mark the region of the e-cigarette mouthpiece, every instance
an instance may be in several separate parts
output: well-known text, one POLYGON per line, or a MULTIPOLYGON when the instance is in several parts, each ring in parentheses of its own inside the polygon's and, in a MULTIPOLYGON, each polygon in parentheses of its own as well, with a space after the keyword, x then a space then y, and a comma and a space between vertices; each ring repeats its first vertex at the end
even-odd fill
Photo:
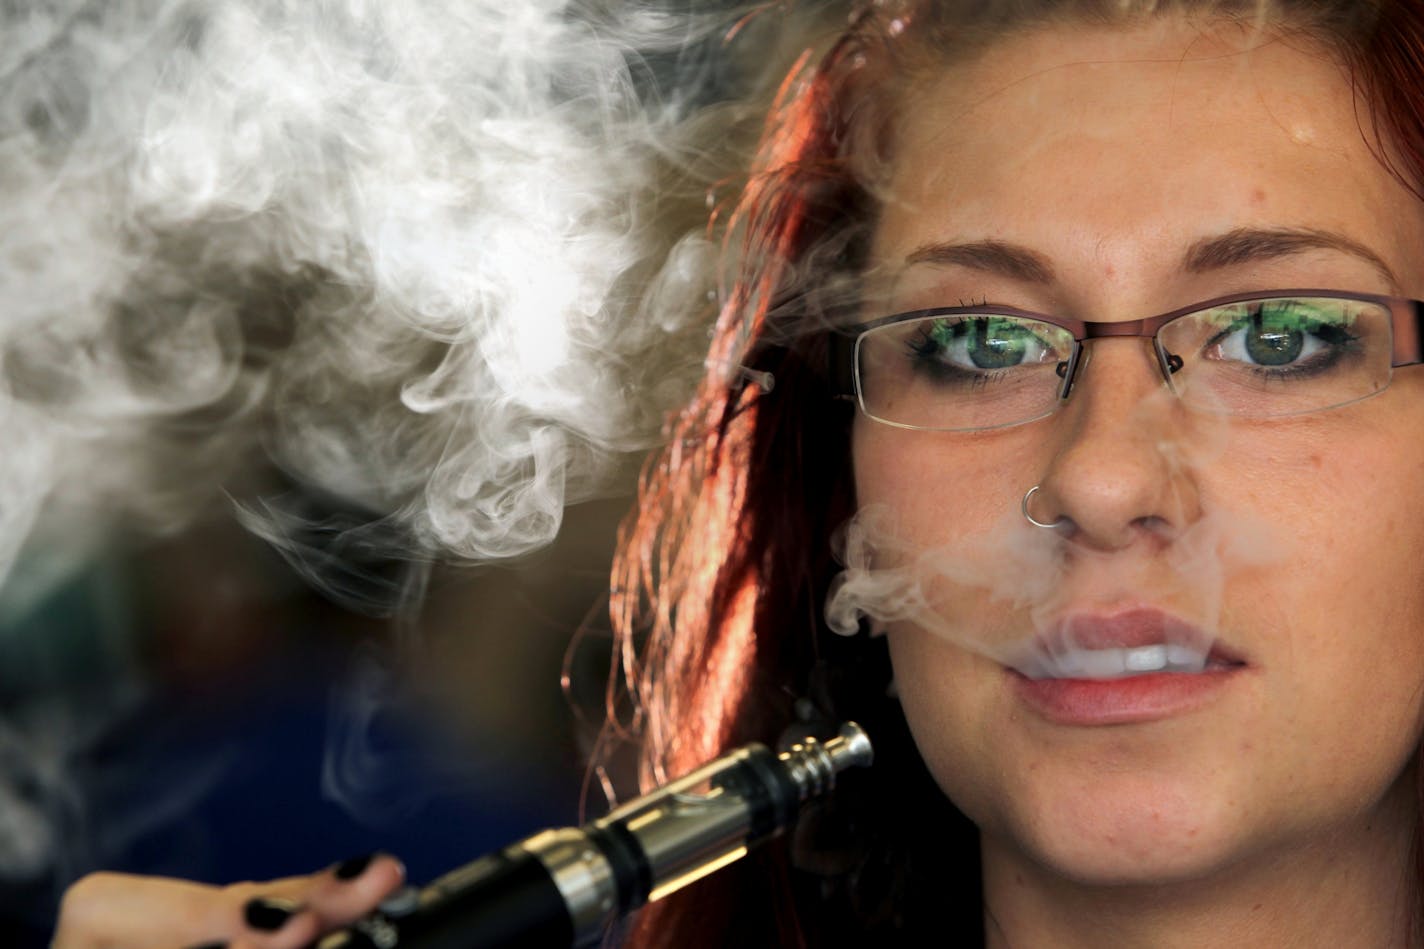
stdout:
POLYGON ((838 773, 852 766, 868 766, 874 758, 870 741, 858 724, 845 723, 836 737, 824 742, 809 737, 777 756, 760 744, 747 745, 580 828, 561 828, 541 832, 441 877, 422 890, 408 890, 383 904, 382 911, 320 942, 320 949, 484 949, 495 946, 546 949, 594 945, 617 918, 731 863, 793 823, 803 802, 830 793, 838 773))

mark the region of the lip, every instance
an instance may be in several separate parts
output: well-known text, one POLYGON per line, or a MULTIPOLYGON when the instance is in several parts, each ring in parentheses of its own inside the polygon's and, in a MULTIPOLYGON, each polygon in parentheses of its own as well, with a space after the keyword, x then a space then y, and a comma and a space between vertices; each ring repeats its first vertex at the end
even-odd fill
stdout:
POLYGON ((1007 668, 1014 694, 1033 712, 1055 724, 1089 726, 1141 723, 1183 715, 1215 701, 1249 666, 1244 657, 1196 626, 1156 608, 1138 607, 1111 613, 1080 613, 1066 616, 1034 641, 1023 660, 1007 668), (1154 671, 1122 674, 1113 678, 1085 678, 1055 674, 1032 677, 1025 671, 1057 668, 1060 658, 1073 650, 1127 650, 1160 645, 1197 652, 1204 666, 1195 672, 1154 671))

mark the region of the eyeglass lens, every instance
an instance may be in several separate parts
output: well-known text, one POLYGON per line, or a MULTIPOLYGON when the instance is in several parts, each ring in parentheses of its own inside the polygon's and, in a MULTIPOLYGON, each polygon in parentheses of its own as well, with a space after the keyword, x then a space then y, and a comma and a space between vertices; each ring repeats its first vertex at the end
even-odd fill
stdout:
MULTIPOLYGON (((1199 410, 1256 418, 1287 416, 1344 405, 1382 390, 1390 380, 1392 347, 1390 311, 1381 303, 1354 299, 1291 297, 1233 303, 1190 312, 1163 324, 1153 341, 1168 384, 1188 406, 1199 410)), ((856 387, 862 409, 869 416, 894 425, 939 430, 979 430, 1023 423, 1055 411, 1065 394, 1065 378, 1079 344, 1068 329, 1046 321, 1015 316, 956 313, 894 321, 864 332, 856 343, 856 387)))

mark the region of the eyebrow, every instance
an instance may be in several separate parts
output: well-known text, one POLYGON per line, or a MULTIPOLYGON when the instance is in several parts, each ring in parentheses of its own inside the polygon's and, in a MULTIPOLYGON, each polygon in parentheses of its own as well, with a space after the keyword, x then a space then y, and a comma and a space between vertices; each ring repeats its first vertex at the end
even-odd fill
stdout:
POLYGON ((1331 250, 1352 255, 1368 263, 1393 286, 1399 286, 1399 281, 1387 263, 1369 248, 1352 239, 1330 231, 1311 229, 1283 228, 1264 229, 1242 227, 1218 236, 1200 240, 1189 248, 1184 258, 1184 268, 1190 272, 1199 273, 1247 263, 1282 258, 1314 250, 1331 250))
POLYGON ((965 243, 940 242, 921 245, 904 258, 907 265, 926 263, 942 265, 957 265, 972 269, 997 273, 1024 282, 1046 284, 1054 279, 1053 268, 1046 258, 1024 247, 996 240, 985 240, 965 243))
MULTIPOLYGON (((1241 227, 1213 237, 1203 238, 1191 246, 1184 255, 1182 268, 1193 273, 1203 273, 1232 266, 1293 256, 1313 250, 1330 250, 1354 256, 1368 263, 1394 287, 1401 285, 1389 265, 1375 252, 1353 239, 1331 231, 1303 228, 1263 228, 1241 227)), ((933 242, 921 245, 905 257, 906 265, 922 264, 955 265, 996 274, 1029 283, 1048 284, 1054 280, 1054 268, 1047 258, 1023 246, 996 240, 967 242, 933 242)))

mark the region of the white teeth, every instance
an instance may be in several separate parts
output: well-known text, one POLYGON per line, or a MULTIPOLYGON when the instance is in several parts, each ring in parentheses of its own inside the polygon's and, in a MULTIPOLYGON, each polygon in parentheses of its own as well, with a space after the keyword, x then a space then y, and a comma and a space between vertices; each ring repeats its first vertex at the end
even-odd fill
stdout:
POLYGON ((1203 671, 1207 662, 1207 652, 1187 645, 1155 644, 1130 648, 1086 649, 1070 648, 1048 655, 1038 654, 1029 661, 1015 665, 1019 672, 1031 678, 1057 678, 1110 679, 1155 672, 1196 673, 1203 671))
POLYGON ((1124 650, 1124 664, 1127 671, 1138 672, 1159 671, 1166 668, 1168 661, 1168 653, 1166 645, 1153 645, 1124 650))
POLYGON ((1114 678, 1122 675, 1126 668, 1124 655, 1126 651, 1121 649, 1108 649, 1106 650, 1075 650, 1057 657, 1060 672, 1076 678, 1114 678))
POLYGON ((1204 652, 1187 646, 1175 645, 1166 646, 1167 652, 1166 659, 1168 666, 1177 671, 1183 671, 1198 672, 1204 669, 1208 660, 1208 655, 1204 652))

